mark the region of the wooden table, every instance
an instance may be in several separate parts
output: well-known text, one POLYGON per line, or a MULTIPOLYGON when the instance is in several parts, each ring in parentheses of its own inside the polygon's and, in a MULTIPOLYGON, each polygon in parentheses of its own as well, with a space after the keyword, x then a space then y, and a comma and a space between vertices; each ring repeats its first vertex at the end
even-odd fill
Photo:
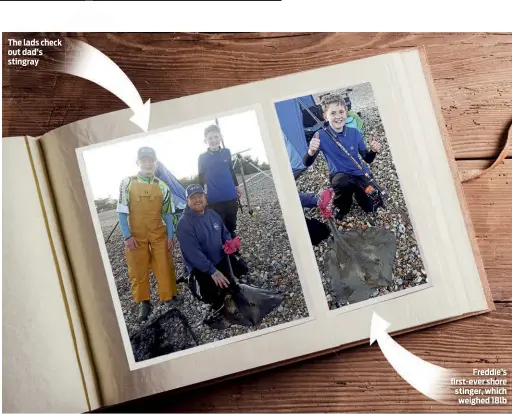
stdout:
MULTIPOLYGON (((57 34, 78 37, 96 47, 115 61, 134 83, 144 100, 156 102, 342 62, 403 48, 425 45, 454 151, 461 169, 485 166, 496 156, 504 142, 505 132, 512 120, 512 34, 321 34, 317 33, 195 34, 92 34, 57 34)), ((356 348, 172 396, 164 394, 116 407, 120 411, 274 411, 376 411, 380 412, 417 411, 462 411, 458 406, 443 406, 425 397, 402 380, 385 359, 378 347, 364 345, 356 348)), ((494 312, 396 337, 397 342, 421 358, 441 366, 466 365, 471 368, 480 366, 512 369, 512 157, 492 173, 463 185, 497 308, 494 312)), ((124 108, 124 103, 104 89, 83 79, 54 73, 41 68, 7 69, 3 66, 3 136, 39 135, 67 123, 124 108)), ((510 406, 484 407, 487 412, 511 412, 510 406)), ((463 412, 482 412, 482 407, 469 407, 463 412)), ((3 36, 5 55, 7 35, 3 36)))

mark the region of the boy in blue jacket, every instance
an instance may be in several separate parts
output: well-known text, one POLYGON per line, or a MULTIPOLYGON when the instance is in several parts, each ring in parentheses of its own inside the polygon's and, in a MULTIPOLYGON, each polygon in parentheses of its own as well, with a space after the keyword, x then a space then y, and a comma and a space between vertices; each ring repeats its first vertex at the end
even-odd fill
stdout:
MULTIPOLYGON (((231 277, 227 260, 228 256, 224 253, 223 246, 225 242, 232 239, 231 235, 216 212, 207 207, 206 199, 203 187, 194 183, 186 188, 187 206, 178 223, 176 234, 179 241, 184 263, 189 274, 189 286, 193 294, 201 301, 211 304, 214 311, 218 310, 223 306, 228 290, 234 288, 234 282, 231 277)), ((244 262, 233 255, 229 255, 234 275, 237 278, 248 273, 248 270, 244 262)))
MULTIPOLYGON (((311 166, 321 150, 329 167, 331 184, 334 191, 333 203, 336 208, 336 219, 341 220, 351 210, 353 195, 360 207, 366 212, 374 212, 373 200, 364 192, 370 183, 361 170, 356 167, 353 162, 336 144, 333 140, 324 130, 319 130, 311 140, 308 151, 305 155, 303 160, 306 167, 311 166)), ((328 127, 335 135, 340 144, 344 147, 359 164, 366 173, 371 174, 370 168, 359 160, 359 156, 368 164, 372 163, 380 150, 381 144, 371 138, 369 150, 367 147, 360 132, 357 128, 351 128, 346 126, 347 110, 345 102, 342 96, 333 94, 325 97, 321 102, 324 117, 329 123, 328 127)))
POLYGON ((221 143, 222 137, 220 129, 217 125, 211 125, 205 129, 204 134, 205 138, 205 142, 208 146, 207 151, 199 156, 198 163, 199 184, 204 188, 206 187, 208 206, 219 215, 233 238, 235 236, 238 206, 238 199, 241 193, 231 160, 231 154, 229 149, 225 148, 221 148, 221 143))

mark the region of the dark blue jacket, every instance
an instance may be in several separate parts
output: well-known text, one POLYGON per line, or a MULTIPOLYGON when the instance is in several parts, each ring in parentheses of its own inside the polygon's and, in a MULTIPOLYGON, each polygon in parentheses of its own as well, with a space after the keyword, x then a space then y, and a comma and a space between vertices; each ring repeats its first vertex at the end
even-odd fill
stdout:
MULTIPOLYGON (((307 152, 304 157, 304 164, 308 167, 313 163, 315 159, 321 151, 324 155, 326 159, 331 177, 337 173, 342 173, 359 176, 364 175, 356 166, 350 158, 342 151, 328 134, 323 130, 318 131, 320 140, 320 148, 314 156, 310 156, 307 152)), ((345 126, 341 132, 337 134, 330 126, 328 127, 336 136, 338 141, 351 155, 359 164, 367 174, 371 172, 367 165, 359 159, 359 154, 367 163, 371 163, 374 159, 376 154, 368 150, 361 134, 356 128, 352 128, 345 126)))
POLYGON ((204 214, 199 214, 193 211, 187 206, 183 214, 178 223, 176 233, 180 246, 185 265, 189 273, 195 268, 202 272, 208 272, 211 276, 216 270, 215 265, 219 263, 224 254, 222 246, 226 240, 230 240, 231 236, 224 225, 219 215, 213 210, 206 208, 204 214))
POLYGON ((238 185, 236 177, 232 167, 231 156, 230 150, 226 148, 222 148, 216 151, 207 151, 199 156, 198 165, 199 180, 202 187, 206 184, 207 190, 207 198, 209 203, 228 201, 237 199, 236 185, 238 185))
POLYGON ((317 207, 319 198, 316 195, 312 194, 307 194, 300 192, 299 191, 299 196, 301 204, 303 208, 315 208, 317 207))

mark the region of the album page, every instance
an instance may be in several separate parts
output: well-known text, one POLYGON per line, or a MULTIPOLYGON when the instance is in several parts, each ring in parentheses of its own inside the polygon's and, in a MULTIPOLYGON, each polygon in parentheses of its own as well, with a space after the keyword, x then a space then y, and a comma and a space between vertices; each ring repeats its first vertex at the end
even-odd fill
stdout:
POLYGON ((274 365, 367 340, 374 311, 391 323, 390 334, 486 310, 491 307, 480 257, 473 244, 436 113, 421 52, 408 50, 206 93, 152 104, 149 131, 143 132, 130 121, 131 109, 114 112, 66 125, 42 137, 42 147, 104 403, 112 404, 274 365), (147 221, 148 214, 173 220, 171 239, 161 223, 147 221), (214 165, 227 165, 224 175, 209 172, 214 165), (128 215, 130 235, 121 222, 128 215))

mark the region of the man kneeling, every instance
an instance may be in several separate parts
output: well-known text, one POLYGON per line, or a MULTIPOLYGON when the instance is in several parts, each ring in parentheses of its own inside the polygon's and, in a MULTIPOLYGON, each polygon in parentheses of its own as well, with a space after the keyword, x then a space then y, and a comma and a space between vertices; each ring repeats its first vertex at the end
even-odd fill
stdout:
MULTIPOLYGON (((179 220, 176 232, 185 265, 189 274, 189 285, 192 292, 199 300, 212 305, 212 311, 219 311, 225 303, 228 291, 237 291, 236 281, 232 279, 227 256, 223 249, 224 244, 231 239, 231 235, 225 226, 220 216, 214 211, 208 208, 203 187, 196 183, 187 187, 186 192, 187 206, 183 215, 179 220)), ((234 276, 238 277, 247 274, 248 270, 244 262, 233 255, 229 255, 234 276)), ((232 309, 235 304, 231 301, 225 305, 232 309)))

